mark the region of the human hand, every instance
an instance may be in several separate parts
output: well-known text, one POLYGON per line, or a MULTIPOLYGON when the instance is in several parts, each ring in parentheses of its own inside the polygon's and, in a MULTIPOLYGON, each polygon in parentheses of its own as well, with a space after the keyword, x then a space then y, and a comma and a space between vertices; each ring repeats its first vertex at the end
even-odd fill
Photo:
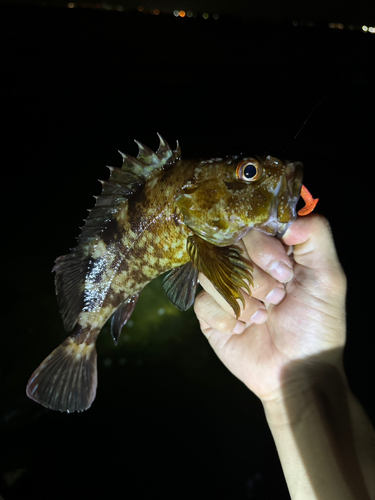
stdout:
POLYGON ((307 217, 299 218, 293 223, 281 241, 256 230, 251 230, 241 242, 245 257, 254 263, 254 286, 251 299, 244 290, 245 305, 238 322, 231 308, 204 275, 198 276, 204 290, 196 298, 195 309, 202 331, 221 360, 233 374, 241 380, 263 401, 286 397, 289 385, 294 394, 304 388, 298 387, 299 379, 294 375, 294 380, 285 380, 284 369, 292 362, 300 361, 303 367, 304 360, 313 359, 315 363, 331 363, 341 370, 343 347, 345 343, 345 305, 346 279, 338 259, 328 223, 322 216, 315 214, 307 217), (281 263, 281 274, 277 272, 277 262, 281 263), (289 248, 294 250, 288 255, 289 248))

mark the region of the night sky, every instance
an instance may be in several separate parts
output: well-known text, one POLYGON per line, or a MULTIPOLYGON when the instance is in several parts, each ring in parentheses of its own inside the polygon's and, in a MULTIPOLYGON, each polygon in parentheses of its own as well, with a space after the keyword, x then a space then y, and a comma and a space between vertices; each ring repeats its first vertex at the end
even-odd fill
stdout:
POLYGON ((178 138, 184 158, 266 153, 304 162, 304 183, 320 201, 317 210, 330 220, 340 259, 348 277, 348 341, 345 360, 350 385, 374 422, 375 414, 373 399, 375 336, 373 321, 373 250, 375 99, 375 36, 360 27, 375 21, 365 2, 352 9, 334 2, 299 12, 300 2, 290 3, 281 11, 278 3, 267 2, 267 9, 240 1, 232 3, 205 2, 180 6, 164 3, 160 15, 140 13, 130 1, 124 10, 43 5, 1 5, 0 27, 2 42, 1 116, 6 130, 2 132, 3 256, 4 311, 0 353, 0 495, 6 500, 100 498, 104 496, 137 500, 153 497, 216 500, 289 498, 276 452, 259 402, 215 357, 198 327, 193 312, 178 313, 162 295, 160 281, 144 291, 130 327, 125 328, 119 345, 115 347, 106 328, 98 344, 99 388, 93 407, 83 414, 67 415, 46 410, 25 397, 25 385, 33 370, 66 336, 60 319, 51 271, 55 257, 68 252, 101 186, 96 180, 108 177, 106 165, 121 166, 119 150, 136 156, 135 138, 155 150, 158 146, 157 131, 173 146, 178 138), (196 13, 197 18, 175 17, 172 12, 175 7, 196 13), (328 28, 328 22, 343 23, 343 29, 328 28), (314 109, 297 138, 293 138, 314 109))

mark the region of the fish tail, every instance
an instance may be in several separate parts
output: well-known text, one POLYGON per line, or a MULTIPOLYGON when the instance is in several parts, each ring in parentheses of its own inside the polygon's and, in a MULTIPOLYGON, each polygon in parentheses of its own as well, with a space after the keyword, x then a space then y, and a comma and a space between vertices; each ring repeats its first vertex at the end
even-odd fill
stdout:
POLYGON ((84 335, 81 327, 77 325, 76 331, 54 350, 33 373, 28 382, 26 390, 28 397, 50 409, 69 412, 88 410, 95 398, 97 385, 97 358, 95 344, 96 336, 91 336, 84 335))

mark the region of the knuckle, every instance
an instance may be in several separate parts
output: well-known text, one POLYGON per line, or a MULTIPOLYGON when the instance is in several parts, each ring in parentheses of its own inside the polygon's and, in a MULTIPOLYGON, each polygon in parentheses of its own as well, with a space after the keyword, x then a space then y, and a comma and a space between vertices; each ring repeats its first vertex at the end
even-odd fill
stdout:
POLYGON ((213 317, 214 328, 222 333, 227 332, 232 330, 230 318, 217 317, 213 317))
POLYGON ((198 319, 202 320, 216 330, 222 332, 230 332, 233 326, 232 323, 237 321, 233 318, 220 307, 210 294, 204 291, 197 296, 194 305, 194 311, 198 319))
POLYGON ((206 292, 204 291, 197 295, 197 296, 194 303, 194 311, 196 315, 198 318, 203 317, 204 317, 206 312, 207 312, 207 299, 211 296, 206 292))
POLYGON ((313 219, 315 224, 318 226, 319 226, 323 227, 327 229, 331 232, 331 226, 327 218, 321 214, 317 213, 315 213, 310 215, 311 219, 313 219))

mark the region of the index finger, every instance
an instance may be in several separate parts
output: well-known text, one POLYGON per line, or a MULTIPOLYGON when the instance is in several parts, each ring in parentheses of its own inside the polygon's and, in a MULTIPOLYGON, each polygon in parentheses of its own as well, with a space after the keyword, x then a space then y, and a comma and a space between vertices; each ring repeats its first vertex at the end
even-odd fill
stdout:
POLYGON ((295 263, 295 270, 298 281, 308 288, 310 294, 326 302, 337 304, 337 298, 340 298, 339 306, 344 308, 344 304, 346 291, 346 277, 339 261, 333 239, 329 223, 324 217, 318 214, 314 214, 296 220, 285 234, 283 240, 286 244, 294 245, 293 255, 295 263))
POLYGON ((261 232, 261 231, 255 229, 251 231, 243 238, 243 242, 249 257, 254 264, 280 282, 285 283, 291 280, 293 276, 293 266, 291 261, 287 254, 287 250, 280 240, 274 237, 261 232))
POLYGON ((330 225, 326 218, 318 214, 313 214, 306 217, 298 218, 293 223, 283 237, 282 240, 286 245, 294 245, 293 254, 295 262, 316 270, 325 270, 328 268, 337 272, 342 272, 342 270, 337 254, 331 230, 330 225))

